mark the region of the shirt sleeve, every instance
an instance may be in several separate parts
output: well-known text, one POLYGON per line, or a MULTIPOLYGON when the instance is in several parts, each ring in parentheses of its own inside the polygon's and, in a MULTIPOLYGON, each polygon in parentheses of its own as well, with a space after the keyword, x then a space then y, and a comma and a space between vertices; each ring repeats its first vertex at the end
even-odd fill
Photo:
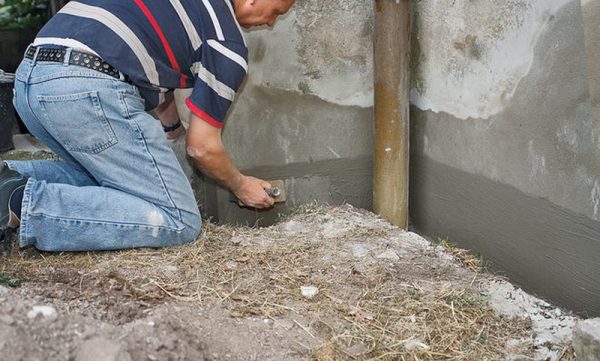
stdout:
POLYGON ((193 113, 216 127, 222 127, 227 113, 234 99, 237 92, 247 73, 247 49, 245 45, 237 42, 209 39, 202 44, 199 50, 200 54, 200 60, 194 63, 192 69, 195 79, 194 87, 191 95, 185 102, 193 113))

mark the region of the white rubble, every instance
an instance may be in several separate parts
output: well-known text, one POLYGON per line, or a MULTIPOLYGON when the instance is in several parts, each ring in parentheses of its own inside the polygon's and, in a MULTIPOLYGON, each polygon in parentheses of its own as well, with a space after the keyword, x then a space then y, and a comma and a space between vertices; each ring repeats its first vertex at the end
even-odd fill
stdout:
POLYGON ((31 310, 27 313, 27 317, 30 319, 34 319, 38 317, 39 316, 41 316, 45 318, 52 319, 56 318, 58 314, 55 308, 51 306, 33 306, 31 310))
POLYGON ((528 294, 522 290, 503 280, 494 280, 485 284, 483 291, 489 298, 489 305, 498 313, 510 317, 519 317, 531 320, 533 330, 535 331, 534 346, 536 349, 536 355, 535 360, 540 360, 557 361, 562 350, 556 349, 549 349, 547 345, 566 345, 570 343, 572 338, 572 331, 576 321, 577 317, 569 315, 559 309, 540 299, 528 294))
POLYGON ((573 347, 577 355, 578 361, 600 361, 600 318, 594 318, 596 319, 581 320, 577 322, 573 331, 573 347))

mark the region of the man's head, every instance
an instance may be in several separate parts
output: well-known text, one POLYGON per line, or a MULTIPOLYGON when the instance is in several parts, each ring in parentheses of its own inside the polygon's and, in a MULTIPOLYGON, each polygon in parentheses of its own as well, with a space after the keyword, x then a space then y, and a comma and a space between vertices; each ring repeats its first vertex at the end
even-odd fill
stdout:
POLYGON ((235 10, 237 19, 241 26, 248 28, 250 27, 264 25, 273 26, 278 16, 286 13, 290 8, 294 4, 295 0, 235 0, 235 10))

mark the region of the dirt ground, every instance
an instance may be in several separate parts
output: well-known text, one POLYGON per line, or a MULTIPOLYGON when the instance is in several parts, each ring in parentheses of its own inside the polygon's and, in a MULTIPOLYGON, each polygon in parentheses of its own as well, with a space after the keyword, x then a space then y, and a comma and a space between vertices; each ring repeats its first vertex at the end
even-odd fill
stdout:
POLYGON ((395 228, 370 213, 347 206, 330 207, 310 206, 270 227, 260 229, 207 225, 200 239, 191 244, 163 250, 142 249, 118 252, 48 254, 29 249, 11 252, 0 259, 0 360, 318 360, 575 360, 569 340, 575 317, 517 289, 504 280, 485 271, 481 260, 447 244, 434 245, 418 235, 395 228))

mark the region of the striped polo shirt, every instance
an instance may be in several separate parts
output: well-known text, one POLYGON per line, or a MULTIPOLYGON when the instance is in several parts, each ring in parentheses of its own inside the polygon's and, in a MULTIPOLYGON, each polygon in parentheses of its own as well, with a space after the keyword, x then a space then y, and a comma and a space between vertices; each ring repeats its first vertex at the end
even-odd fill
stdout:
POLYGON ((42 28, 34 42, 36 46, 48 44, 70 47, 97 55, 129 77, 130 81, 138 87, 146 102, 146 110, 152 109, 170 97, 174 88, 194 88, 186 103, 191 111, 216 127, 221 127, 227 112, 247 72, 247 48, 234 12, 232 0, 78 0, 69 2, 42 28))

